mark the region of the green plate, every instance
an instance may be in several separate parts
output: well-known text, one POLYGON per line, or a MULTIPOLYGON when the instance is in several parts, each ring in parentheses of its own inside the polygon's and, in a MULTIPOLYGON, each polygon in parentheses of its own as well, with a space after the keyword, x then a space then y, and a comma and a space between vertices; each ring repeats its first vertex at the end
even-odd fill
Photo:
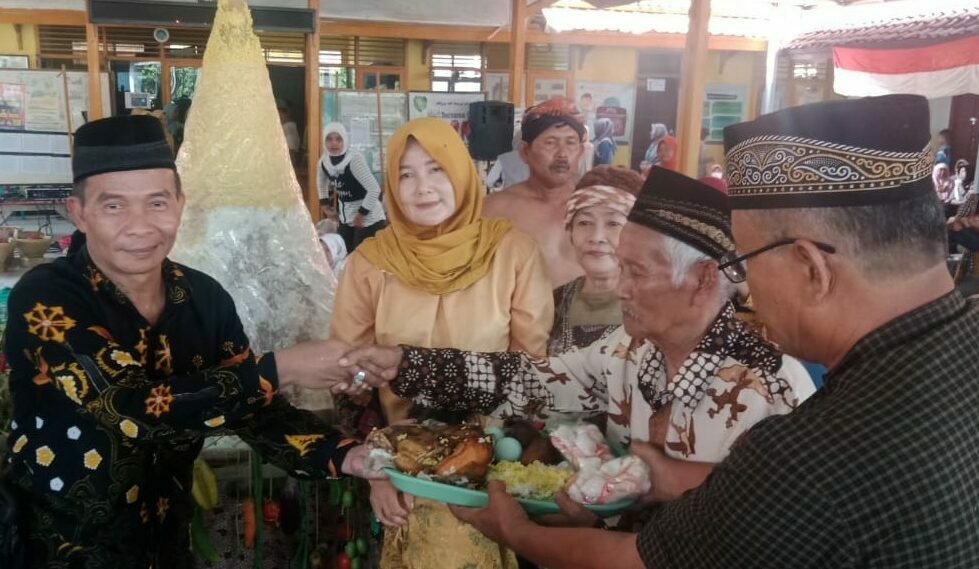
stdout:
MULTIPOLYGON (((385 468, 384 472, 388 475, 391 483, 399 490, 408 494, 445 503, 468 507, 485 507, 488 502, 488 495, 486 491, 470 489, 418 478, 403 473, 393 468, 385 468)), ((520 498, 516 498, 528 514, 532 516, 559 513, 560 509, 556 502, 550 500, 546 501, 520 498)), ((613 516, 633 505, 637 500, 623 500, 608 504, 594 505, 586 505, 585 507, 600 517, 608 517, 613 516)))

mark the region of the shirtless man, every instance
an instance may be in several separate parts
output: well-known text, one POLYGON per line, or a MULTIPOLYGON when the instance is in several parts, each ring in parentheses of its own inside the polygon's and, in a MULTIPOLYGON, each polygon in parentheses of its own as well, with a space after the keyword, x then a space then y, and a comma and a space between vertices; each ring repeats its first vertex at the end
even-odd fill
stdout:
POLYGON ((584 126, 578 117, 572 103, 563 99, 553 99, 527 110, 522 121, 522 140, 518 148, 520 155, 530 167, 530 177, 527 181, 510 187, 487 198, 484 207, 484 216, 508 218, 515 227, 533 237, 541 249, 547 263, 552 284, 555 288, 583 275, 565 230, 566 202, 574 190, 576 169, 583 149, 584 126))

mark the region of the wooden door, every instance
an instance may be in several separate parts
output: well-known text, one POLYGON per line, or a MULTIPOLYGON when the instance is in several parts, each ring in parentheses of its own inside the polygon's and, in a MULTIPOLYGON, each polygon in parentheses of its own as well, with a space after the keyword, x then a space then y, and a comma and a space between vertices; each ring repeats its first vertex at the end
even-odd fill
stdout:
POLYGON ((671 132, 676 130, 679 87, 679 79, 675 77, 651 76, 640 76, 638 80, 634 127, 632 145, 631 167, 637 170, 650 144, 650 128, 652 123, 664 123, 671 132))

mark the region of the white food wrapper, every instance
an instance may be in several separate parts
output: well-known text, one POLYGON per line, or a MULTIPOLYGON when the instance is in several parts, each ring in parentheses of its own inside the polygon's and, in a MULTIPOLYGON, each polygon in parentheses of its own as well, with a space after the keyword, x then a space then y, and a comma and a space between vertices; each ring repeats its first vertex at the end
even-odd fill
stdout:
POLYGON ((631 455, 610 460, 601 464, 598 468, 594 468, 594 462, 589 462, 588 466, 579 470, 570 482, 567 492, 571 499, 581 504, 606 504, 637 497, 647 493, 651 486, 649 471, 644 462, 637 457, 631 455))
POLYGON ((576 470, 580 470, 586 464, 594 463, 593 459, 597 459, 599 464, 612 459, 613 455, 600 430, 594 424, 570 424, 560 426, 550 433, 550 438, 552 443, 563 456, 570 461, 576 470))

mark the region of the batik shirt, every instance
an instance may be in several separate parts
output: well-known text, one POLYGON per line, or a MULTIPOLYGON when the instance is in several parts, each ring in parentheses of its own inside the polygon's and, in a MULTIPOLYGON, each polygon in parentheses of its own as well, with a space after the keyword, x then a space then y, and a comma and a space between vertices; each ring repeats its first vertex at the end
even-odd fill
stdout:
POLYGON ((831 569, 976 569, 979 562, 979 359, 961 347, 974 345, 979 335, 979 300, 966 301, 957 293, 952 293, 883 325, 859 341, 828 374, 823 388, 791 414, 767 420, 750 431, 700 487, 656 510, 638 537, 637 548, 645 564, 652 569, 831 569))
POLYGON ((163 267, 167 303, 157 324, 151 326, 93 263, 82 246, 80 251, 26 273, 11 293, 5 351, 11 366, 10 381, 15 419, 6 454, 4 478, 20 494, 27 513, 36 566, 73 568, 188 567, 188 522, 192 511, 192 466, 205 436, 232 430, 270 460, 301 477, 335 476, 350 445, 310 413, 297 410, 276 394, 278 381, 273 353, 257 359, 251 351, 231 298, 214 280, 201 273, 167 261, 163 267))
POLYGON ((551 412, 607 414, 607 436, 611 442, 624 446, 634 439, 663 445, 667 455, 684 460, 715 463, 721 461, 734 443, 754 424, 771 415, 788 413, 815 391, 810 377, 799 362, 782 354, 736 318, 733 305, 726 305, 674 377, 668 379, 662 352, 651 342, 633 339, 621 327, 589 346, 539 361, 521 353, 467 353, 456 350, 406 348, 399 379, 390 385, 398 395, 435 408, 470 409, 502 415, 530 416, 546 420, 551 412))

